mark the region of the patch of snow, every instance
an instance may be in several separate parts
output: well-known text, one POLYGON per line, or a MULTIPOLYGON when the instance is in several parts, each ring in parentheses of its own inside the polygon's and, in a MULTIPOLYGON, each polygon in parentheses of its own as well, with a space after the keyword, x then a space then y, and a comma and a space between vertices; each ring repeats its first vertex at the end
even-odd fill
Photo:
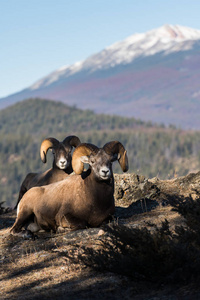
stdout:
POLYGON ((92 72, 97 70, 115 67, 116 65, 123 64, 127 64, 133 61, 140 56, 149 56, 161 52, 165 55, 175 52, 187 50, 191 49, 195 40, 200 39, 200 30, 199 30, 177 25, 165 25, 157 29, 154 29, 145 33, 137 33, 129 37, 122 41, 117 42, 98 53, 91 56, 83 61, 77 62, 70 66, 64 66, 49 75, 38 81, 29 88, 33 90, 45 87, 65 77, 65 78, 75 74, 80 71, 85 70, 92 72))

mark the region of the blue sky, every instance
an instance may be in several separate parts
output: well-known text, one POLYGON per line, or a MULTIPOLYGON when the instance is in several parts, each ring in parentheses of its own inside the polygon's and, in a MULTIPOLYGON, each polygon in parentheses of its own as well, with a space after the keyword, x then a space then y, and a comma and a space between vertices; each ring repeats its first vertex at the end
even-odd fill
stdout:
POLYGON ((84 59, 117 41, 122 40, 131 35, 138 32, 144 32, 161 26, 164 24, 177 24, 194 28, 200 29, 200 0, 79 0, 0 0, 0 97, 6 96, 21 90, 29 86, 44 76, 65 65, 69 65, 84 59))

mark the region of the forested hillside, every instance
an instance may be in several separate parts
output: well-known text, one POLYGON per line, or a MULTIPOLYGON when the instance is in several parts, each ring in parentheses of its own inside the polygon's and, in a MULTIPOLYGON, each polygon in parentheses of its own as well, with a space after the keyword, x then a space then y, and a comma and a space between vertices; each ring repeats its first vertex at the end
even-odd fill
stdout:
MULTIPOLYGON (((67 135, 76 134, 84 142, 94 143, 98 146, 102 146, 107 142, 111 140, 120 140, 124 145, 128 151, 130 171, 150 177, 158 176, 163 179, 170 178, 177 175, 181 176, 193 171, 198 171, 200 168, 200 132, 194 131, 184 131, 173 128, 167 128, 131 118, 125 118, 117 116, 110 116, 102 114, 98 115, 89 110, 82 110, 56 102, 38 99, 30 99, 0 111, 0 190, 1 196, 0 201, 13 206, 16 201, 20 185, 26 174, 31 171, 42 171, 51 166, 51 153, 48 154, 48 162, 45 166, 41 161, 39 155, 39 149, 42 140, 47 137, 52 136, 62 141, 67 135)), ((120 172, 119 166, 115 163, 114 172, 120 172)))

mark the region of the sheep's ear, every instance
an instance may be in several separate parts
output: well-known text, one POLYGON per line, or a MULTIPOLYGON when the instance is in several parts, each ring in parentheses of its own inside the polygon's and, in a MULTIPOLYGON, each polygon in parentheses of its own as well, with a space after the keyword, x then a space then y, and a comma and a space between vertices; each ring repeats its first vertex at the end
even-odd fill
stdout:
POLYGON ((89 163, 89 157, 87 156, 81 156, 80 159, 82 163, 89 163))

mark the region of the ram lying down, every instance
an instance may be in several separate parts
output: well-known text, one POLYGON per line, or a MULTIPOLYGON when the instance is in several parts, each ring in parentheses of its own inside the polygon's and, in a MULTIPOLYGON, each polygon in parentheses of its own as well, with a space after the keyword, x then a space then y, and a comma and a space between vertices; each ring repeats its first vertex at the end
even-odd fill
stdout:
POLYGON ((80 144, 75 150, 72 159, 72 165, 73 169, 76 174, 69 176, 65 180, 45 186, 31 188, 23 197, 19 203, 17 210, 17 217, 10 234, 23 236, 25 238, 34 238, 34 233, 42 229, 47 231, 52 230, 55 232, 61 232, 66 228, 73 230, 84 228, 87 226, 96 227, 100 225, 105 220, 114 213, 115 206, 114 199, 114 180, 112 168, 112 163, 117 160, 125 173, 128 169, 128 160, 126 152, 123 145, 117 141, 113 141, 104 145, 102 149, 90 144, 80 144), (90 165, 89 169, 84 172, 84 162, 90 165))
POLYGON ((41 186, 50 184, 54 182, 60 181, 64 179, 73 172, 71 162, 72 158, 71 155, 72 149, 76 147, 81 143, 79 138, 76 136, 67 136, 61 143, 56 139, 51 137, 44 140, 43 141, 40 148, 40 156, 43 163, 46 163, 46 156, 49 149, 52 149, 53 157, 54 157, 53 162, 52 168, 51 168, 46 171, 42 173, 28 173, 21 185, 17 202, 14 209, 16 209, 18 204, 25 193, 31 188, 37 186, 41 186))

